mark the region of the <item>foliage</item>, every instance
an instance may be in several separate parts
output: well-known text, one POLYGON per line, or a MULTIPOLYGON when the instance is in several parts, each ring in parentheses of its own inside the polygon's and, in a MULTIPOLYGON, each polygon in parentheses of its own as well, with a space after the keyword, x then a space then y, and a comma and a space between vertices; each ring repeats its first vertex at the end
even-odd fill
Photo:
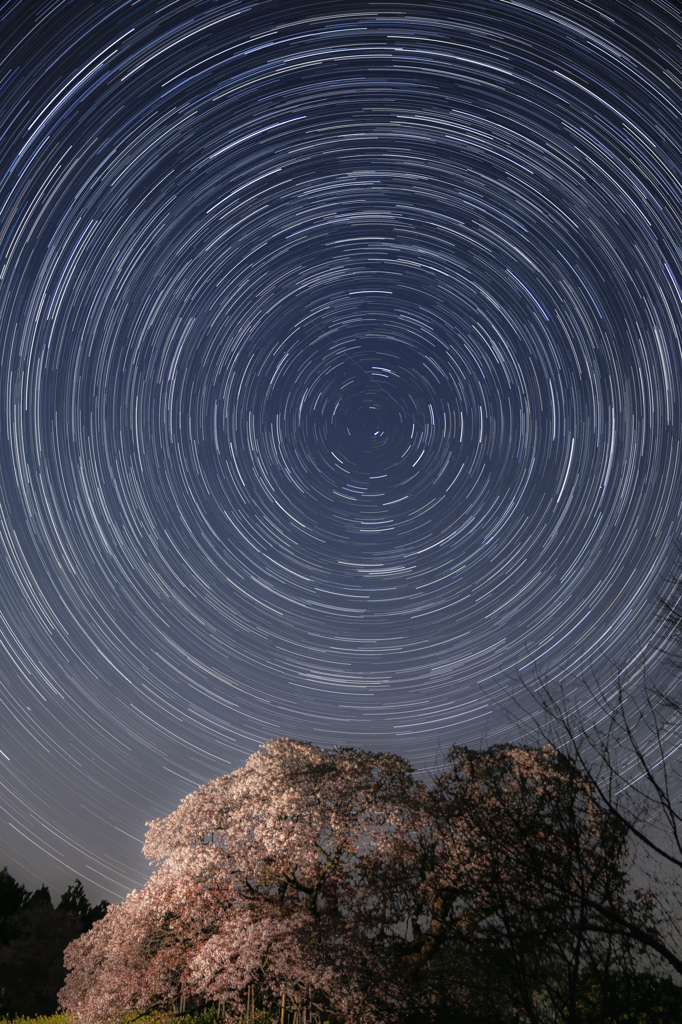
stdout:
POLYGON ((624 934, 646 954, 656 971, 673 969, 678 979, 682 976, 682 808, 679 800, 682 772, 679 754, 682 723, 682 562, 672 576, 673 592, 662 603, 663 611, 655 637, 615 667, 610 679, 588 674, 577 680, 565 677, 553 683, 541 677, 522 682, 526 697, 517 705, 526 725, 529 709, 538 737, 559 747, 567 760, 587 781, 601 810, 619 822, 630 844, 630 870, 644 888, 640 893, 641 913, 631 914, 631 907, 604 906, 604 923, 624 934))
MULTIPOLYGON (((611 975, 607 972, 582 972, 578 983, 577 1024, 678 1024, 682 1019, 682 989, 667 978, 658 978, 650 974, 611 975)), ((244 1014, 231 1020, 219 1014, 216 1006, 212 1005, 199 1012, 184 1015, 154 1011, 142 1016, 136 1013, 128 1013, 121 1018, 121 1024, 220 1024, 245 1024, 244 1014)), ((481 1006, 462 1007, 454 1020, 459 1024, 500 1024, 501 1018, 495 1005, 491 1003, 486 1010, 481 1006)), ((63 1013, 48 1016, 0 1018, 0 1024, 73 1024, 72 1019, 63 1013)), ((279 1024, 279 1015, 261 1009, 255 1013, 255 1024, 279 1024)), ((554 1018, 556 1024, 562 1024, 569 1018, 568 1007, 562 1006, 554 1018)), ((486 977, 486 988, 495 990, 495 977, 486 977)), ((451 1018, 444 1015, 440 1019, 443 1023, 451 1018)))
POLYGON ((39 1014, 35 1017, 0 1017, 0 1024, 72 1024, 71 1018, 65 1014, 39 1014))
POLYGON ((657 978, 649 974, 634 974, 612 978, 594 973, 582 976, 580 983, 577 1021, 581 1024, 678 1024, 682 1019, 682 989, 666 978, 657 978))
POLYGON ((0 1017, 0 1024, 30 1024, 71 1024, 70 1018, 66 1015, 58 1013, 46 1015, 27 1016, 0 1017))
MULTIPOLYGON (((121 1020, 123 1024, 218 1024, 219 1020, 226 1024, 242 1024, 237 1020, 232 1022, 226 1021, 224 1017, 219 1015, 216 1007, 210 1007, 200 1013, 180 1015, 176 1013, 162 1013, 155 1011, 142 1015, 132 1013, 124 1015, 121 1020)), ((67 1014, 55 1013, 48 1015, 24 1016, 0 1016, 0 1024, 72 1024, 72 1018, 67 1014)), ((256 1011, 254 1024, 271 1024, 271 1015, 262 1011, 256 1011)))

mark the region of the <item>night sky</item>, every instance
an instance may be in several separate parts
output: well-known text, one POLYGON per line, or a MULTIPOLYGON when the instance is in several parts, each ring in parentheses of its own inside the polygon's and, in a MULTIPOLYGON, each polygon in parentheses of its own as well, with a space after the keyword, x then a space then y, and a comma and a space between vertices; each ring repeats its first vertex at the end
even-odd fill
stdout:
POLYGON ((399 752, 427 770, 453 742, 475 745, 508 739, 521 678, 577 673, 588 663, 608 686, 614 662, 651 640, 678 551, 682 494, 682 24, 674 4, 493 0, 426 5, 135 0, 9 0, 0 9, 0 859, 30 889, 45 881, 57 896, 78 874, 91 898, 118 900, 150 874, 139 850, 146 820, 168 812, 197 784, 235 769, 268 738, 280 736, 399 752))

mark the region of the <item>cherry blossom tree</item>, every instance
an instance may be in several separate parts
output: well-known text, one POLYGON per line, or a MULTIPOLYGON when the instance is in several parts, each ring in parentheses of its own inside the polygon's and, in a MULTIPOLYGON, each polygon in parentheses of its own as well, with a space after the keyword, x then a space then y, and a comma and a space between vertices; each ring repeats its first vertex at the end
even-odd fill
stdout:
POLYGON ((308 998, 351 1019, 374 1020, 370 992, 381 990, 382 1019, 391 1003, 398 1007, 401 993, 390 969, 390 957, 378 960, 374 951, 395 919, 394 896, 389 885, 376 886, 377 876, 389 881, 397 836, 407 829, 426 787, 414 781, 409 763, 400 757, 339 748, 329 751, 301 742, 273 740, 254 754, 243 768, 209 783, 187 797, 169 817, 151 822, 144 849, 150 860, 163 862, 142 891, 133 893, 67 951, 68 980, 60 998, 64 1007, 84 1022, 151 1007, 167 1007, 184 998, 192 1002, 218 1001, 237 1011, 243 1007, 247 985, 255 984, 261 1004, 276 1006, 283 993, 289 1002, 308 998))
POLYGON ((114 1020, 129 1011, 199 1007, 211 1001, 237 1012, 243 1010, 248 989, 255 990, 257 1005, 275 1010, 281 1004, 317 1007, 324 1018, 360 1024, 456 1019, 540 1024, 551 1019, 575 1019, 577 978, 592 957, 623 952, 622 936, 593 911, 597 904, 623 908, 625 844, 619 825, 595 803, 589 783, 553 748, 494 747, 480 753, 456 747, 431 789, 414 780, 409 763, 396 755, 339 748, 328 750, 292 740, 272 740, 249 759, 245 767, 205 785, 185 798, 173 814, 150 823, 144 853, 159 866, 143 890, 132 894, 66 950, 68 977, 60 1003, 81 1024, 114 1020))

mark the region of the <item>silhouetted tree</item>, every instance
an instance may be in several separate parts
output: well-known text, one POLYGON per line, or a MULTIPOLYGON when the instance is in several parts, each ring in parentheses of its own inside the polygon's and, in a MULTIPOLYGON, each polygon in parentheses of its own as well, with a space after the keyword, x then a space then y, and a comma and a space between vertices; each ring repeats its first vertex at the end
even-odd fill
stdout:
POLYGON ((80 925, 82 931, 87 931, 96 921, 101 919, 105 916, 108 902, 104 900, 92 907, 85 894, 82 882, 77 878, 73 884, 69 886, 60 899, 57 910, 72 914, 80 925))
POLYGON ((6 865, 0 872, 0 920, 15 913, 20 909, 30 894, 24 885, 19 884, 9 873, 6 865))
POLYGON ((648 951, 655 962, 682 974, 682 825, 680 747, 682 740, 682 707, 676 696, 679 678, 670 679, 666 686, 650 681, 644 671, 631 681, 626 672, 617 672, 612 680, 582 679, 575 683, 565 680, 551 687, 537 680, 525 687, 535 702, 534 723, 541 738, 558 746, 567 760, 589 781, 599 806, 620 823, 629 841, 633 876, 638 879, 641 914, 621 914, 616 907, 605 906, 600 909, 604 922, 629 934, 632 940, 648 951))
POLYGON ((0 873, 0 1014, 29 1016, 53 1013, 57 1007, 57 993, 64 983, 65 975, 63 956, 66 946, 106 912, 106 902, 91 908, 79 879, 63 893, 57 910, 53 906, 48 888, 44 884, 32 893, 15 881, 5 866, 0 873))
POLYGON ((25 904, 30 895, 29 891, 12 877, 5 866, 0 872, 0 944, 8 941, 9 936, 10 922, 14 916, 25 904))
POLYGON ((682 758, 682 572, 673 595, 663 602, 663 614, 654 638, 637 660, 631 659, 605 677, 591 673, 587 678, 565 679, 551 685, 541 678, 524 682, 527 698, 519 709, 525 718, 530 707, 538 736, 555 744, 591 784, 601 807, 618 820, 627 835, 633 861, 633 873, 642 886, 641 898, 647 909, 646 920, 619 917, 613 908, 604 908, 603 916, 615 926, 628 929, 633 940, 649 953, 655 963, 682 974, 682 758))
POLYGON ((28 895, 23 905, 22 909, 45 908, 53 909, 52 901, 48 887, 43 883, 41 887, 28 895))

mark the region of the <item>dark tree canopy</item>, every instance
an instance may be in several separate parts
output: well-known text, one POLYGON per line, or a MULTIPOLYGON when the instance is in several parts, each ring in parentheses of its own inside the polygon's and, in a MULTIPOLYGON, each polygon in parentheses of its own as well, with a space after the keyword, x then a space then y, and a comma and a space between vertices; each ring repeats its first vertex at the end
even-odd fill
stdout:
POLYGON ((95 922, 105 916, 108 902, 104 900, 94 906, 92 906, 87 898, 81 881, 76 879, 73 884, 69 885, 66 892, 62 894, 57 910, 73 915, 80 925, 83 931, 87 931, 95 922))
POLYGON ((94 921, 104 916, 107 904, 103 901, 95 907, 91 906, 78 879, 63 893, 56 910, 53 906, 49 890, 44 884, 32 893, 16 881, 5 866, 0 873, 0 1015, 32 1015, 53 1013, 57 1008, 57 995, 65 980, 64 951, 67 945, 89 928, 94 921))
POLYGON ((0 872, 0 922, 4 922, 6 918, 10 917, 21 909, 24 905, 30 894, 26 888, 20 884, 10 875, 6 866, 0 872))

